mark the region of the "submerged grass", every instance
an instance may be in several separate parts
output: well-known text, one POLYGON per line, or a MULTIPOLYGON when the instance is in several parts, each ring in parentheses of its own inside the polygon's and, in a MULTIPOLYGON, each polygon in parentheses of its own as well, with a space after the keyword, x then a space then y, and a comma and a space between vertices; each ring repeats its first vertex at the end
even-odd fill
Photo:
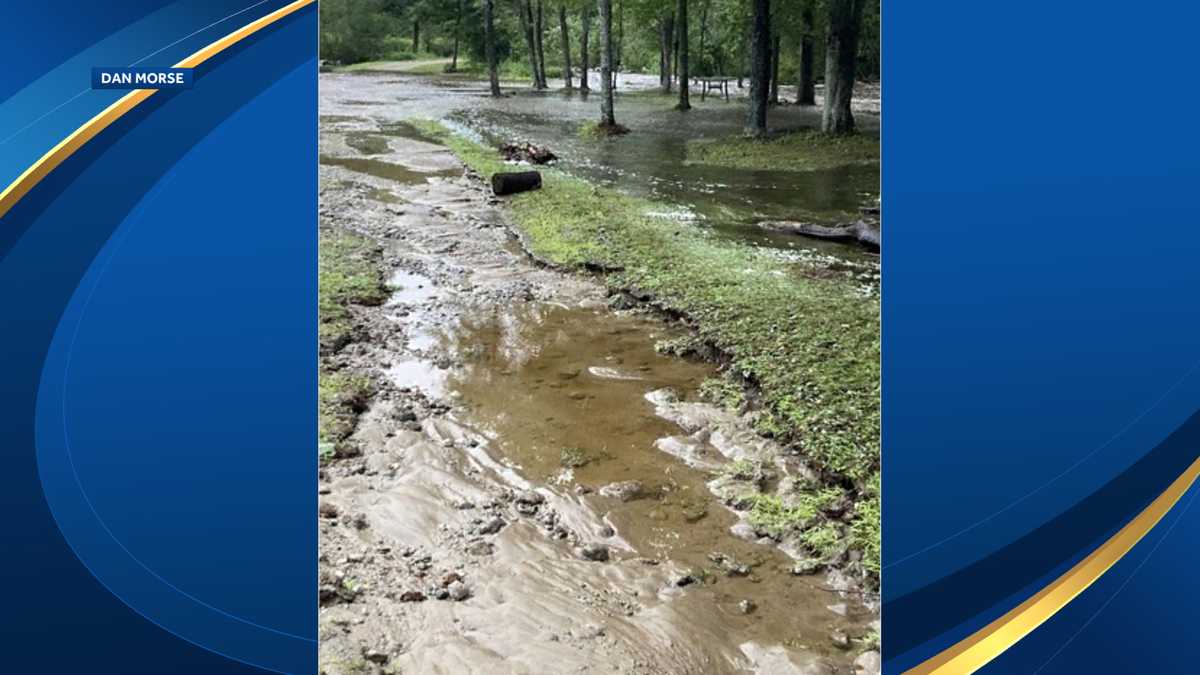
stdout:
POLYGON ((733 137, 712 140, 700 139, 688 142, 688 162, 735 168, 805 171, 823 170, 852 164, 877 163, 881 159, 879 138, 860 134, 829 136, 814 130, 803 130, 769 138, 733 137))
MULTIPOLYGON (((767 410, 760 418, 760 429, 808 457, 829 481, 853 484, 861 505, 851 525, 852 541, 868 557, 867 568, 878 570, 879 370, 879 298, 862 298, 847 279, 792 275, 783 262, 768 253, 710 237, 698 228, 648 215, 664 211, 663 205, 597 186, 553 170, 543 170, 543 189, 514 196, 507 203, 533 254, 564 267, 606 269, 609 287, 649 293, 660 307, 690 318, 702 339, 728 355, 732 369, 759 388, 767 410)), ((435 121, 415 121, 424 133, 438 138, 473 169, 487 177, 506 168, 496 151, 451 133, 435 121)))

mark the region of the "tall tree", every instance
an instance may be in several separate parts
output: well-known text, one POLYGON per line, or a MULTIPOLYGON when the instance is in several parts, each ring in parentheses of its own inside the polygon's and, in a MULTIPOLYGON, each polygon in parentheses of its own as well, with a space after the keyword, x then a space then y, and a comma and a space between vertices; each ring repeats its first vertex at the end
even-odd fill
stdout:
POLYGON ((751 70, 750 103, 745 130, 748 135, 760 136, 765 135, 767 128, 768 93, 770 72, 770 43, 771 39, 770 16, 770 0, 753 0, 754 13, 752 21, 751 40, 751 70))
POLYGON ((419 53, 420 39, 421 33, 420 20, 415 18, 413 22, 412 43, 412 50, 414 54, 419 53))
POLYGON ((797 104, 804 106, 815 106, 814 53, 813 33, 814 29, 814 14, 811 0, 808 1, 802 10, 801 15, 802 20, 799 46, 798 89, 798 95, 797 104))
POLYGON ((687 0, 678 0, 678 40, 679 78, 679 101, 677 108, 682 111, 686 111, 691 108, 689 98, 690 81, 688 35, 689 31, 688 8, 687 0))
POLYGON ((537 49, 534 34, 534 25, 532 5, 532 0, 521 0, 518 10, 522 30, 524 34, 533 80, 534 89, 543 89, 547 87, 542 80, 537 57, 537 49))
POLYGON ((559 19, 563 57, 563 75, 565 82, 565 87, 569 90, 573 88, 572 79, 570 45, 566 9, 565 4, 560 0, 559 7, 559 19))
POLYGON ((496 51, 496 40, 494 20, 494 0, 484 0, 484 24, 485 50, 488 67, 491 96, 498 97, 502 95, 499 84, 497 56, 496 51))
POLYGON ((602 91, 600 128, 610 130, 616 128, 617 124, 615 120, 614 109, 613 82, 613 67, 612 4, 613 0, 599 0, 601 41, 601 85, 602 91))
POLYGON ((660 34, 660 85, 664 93, 670 93, 672 85, 672 72, 674 37, 674 25, 675 17, 673 13, 668 13, 661 16, 659 20, 660 34))
POLYGON ((452 56, 452 62, 449 69, 450 72, 456 72, 458 60, 461 35, 461 25, 463 10, 464 0, 458 0, 457 5, 457 11, 455 16, 453 49, 452 56))
POLYGON ((535 38, 539 76, 541 83, 543 89, 548 87, 545 64, 544 47, 544 41, 543 0, 537 0, 536 11, 535 38))
POLYGON ((770 76, 771 82, 769 99, 769 103, 773 105, 779 104, 779 75, 781 36, 776 30, 773 41, 770 58, 771 64, 771 72, 770 76))
POLYGON ((580 86, 580 90, 585 93, 590 91, 589 78, 589 39, 591 16, 590 5, 586 1, 581 12, 581 42, 580 57, 581 63, 580 86))
POLYGON ((856 74, 858 39, 865 0, 827 0, 828 24, 826 40, 826 56, 825 95, 822 122, 822 131, 828 134, 848 134, 855 132, 855 124, 851 108, 851 103, 856 74))

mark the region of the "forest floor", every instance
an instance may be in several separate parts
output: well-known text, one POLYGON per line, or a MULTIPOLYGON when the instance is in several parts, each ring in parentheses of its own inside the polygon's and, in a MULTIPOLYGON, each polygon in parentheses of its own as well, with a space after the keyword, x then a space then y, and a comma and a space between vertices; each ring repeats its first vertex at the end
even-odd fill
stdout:
POLYGON ((878 536, 861 525, 877 521, 877 460, 878 304, 862 262, 809 253, 796 258, 695 232, 693 225, 662 220, 671 205, 628 195, 552 171, 542 192, 500 202, 490 197, 479 175, 503 166, 488 148, 430 123, 400 124, 356 114, 377 92, 323 87, 323 96, 343 96, 321 120, 322 328, 321 617, 322 667, 326 673, 384 672, 856 673, 878 671, 878 609, 868 573, 878 536), (844 483, 825 476, 835 460, 844 483))

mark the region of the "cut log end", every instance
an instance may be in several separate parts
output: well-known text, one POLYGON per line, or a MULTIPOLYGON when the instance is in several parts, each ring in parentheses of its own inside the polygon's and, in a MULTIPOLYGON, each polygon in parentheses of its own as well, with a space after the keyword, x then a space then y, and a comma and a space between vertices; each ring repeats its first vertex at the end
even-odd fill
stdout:
POLYGON ((519 193, 540 188, 542 183, 540 172, 534 171, 527 171, 523 172, 497 173, 492 176, 491 183, 494 195, 501 196, 519 193))

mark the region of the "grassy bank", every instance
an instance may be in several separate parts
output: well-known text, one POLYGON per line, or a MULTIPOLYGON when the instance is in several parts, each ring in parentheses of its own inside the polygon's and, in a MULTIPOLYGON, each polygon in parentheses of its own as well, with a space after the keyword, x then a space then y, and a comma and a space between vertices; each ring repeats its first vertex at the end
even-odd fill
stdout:
MULTIPOLYGON (((379 249, 367 240, 344 231, 321 228, 319 242, 319 344, 322 357, 331 354, 357 338, 353 307, 379 305, 387 298, 387 292, 381 272, 379 249)), ((331 372, 322 358, 319 374, 319 436, 320 452, 323 458, 345 453, 347 449, 343 442, 353 432, 357 415, 361 413, 373 390, 373 384, 367 376, 346 371, 331 372)))
POLYGON ((862 134, 830 137, 813 130, 804 130, 765 139, 756 139, 748 137, 735 137, 712 140, 702 139, 688 142, 688 162, 735 168, 807 171, 828 169, 851 164, 878 163, 880 158, 879 138, 862 134))
MULTIPOLYGON (((771 253, 716 240, 696 228, 647 215, 668 210, 662 205, 595 186, 553 170, 546 170, 542 190, 521 194, 506 201, 533 254, 564 267, 609 269, 605 278, 610 287, 647 295, 663 309, 686 316, 695 325, 700 339, 728 355, 731 376, 752 382, 759 390, 766 410, 759 418, 759 429, 802 453, 822 472, 825 486, 844 488, 855 504, 845 532, 841 520, 822 517, 820 503, 806 502, 804 494, 782 495, 779 505, 766 496, 760 509, 763 523, 772 527, 811 531, 802 538, 817 556, 829 555, 844 536, 863 554, 866 571, 878 574, 879 305, 877 297, 862 298, 849 280, 824 274, 798 275, 771 253)), ((439 139, 458 154, 462 160, 485 177, 506 168, 495 151, 452 134, 434 122, 417 122, 424 133, 439 139)))

